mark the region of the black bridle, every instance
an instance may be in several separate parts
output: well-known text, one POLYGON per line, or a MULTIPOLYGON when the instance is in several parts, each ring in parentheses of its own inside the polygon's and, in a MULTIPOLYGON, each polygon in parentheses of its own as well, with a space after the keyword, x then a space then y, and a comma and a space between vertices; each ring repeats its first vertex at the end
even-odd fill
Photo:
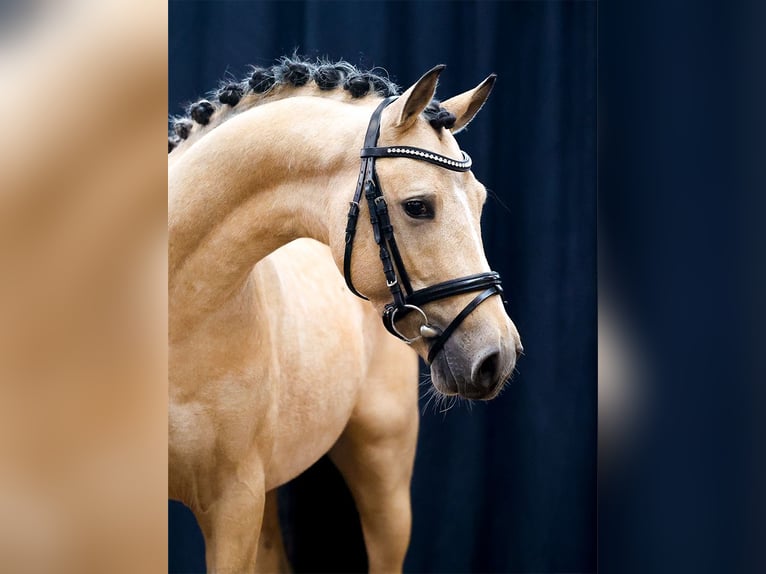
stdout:
POLYGON ((464 151, 462 160, 455 160, 424 149, 407 146, 377 147, 382 110, 397 98, 392 96, 382 101, 371 116, 361 154, 361 163, 359 176, 353 200, 350 204, 345 241, 344 274, 347 285, 352 292, 359 297, 368 299, 354 288, 351 277, 351 258, 362 193, 367 201, 375 242, 379 246, 380 256, 387 285, 394 301, 386 305, 382 318, 387 331, 410 344, 420 338, 432 340, 427 360, 430 364, 452 334, 468 315, 484 301, 493 295, 501 295, 503 291, 499 274, 493 271, 476 274, 446 281, 413 292, 412 287, 395 240, 393 228, 390 221, 387 204, 383 196, 375 168, 375 159, 386 157, 404 157, 427 162, 452 171, 464 172, 471 169, 472 159, 464 151), (431 324, 421 306, 437 300, 475 291, 481 291, 452 321, 443 331, 431 324), (395 321, 414 311, 420 313, 424 322, 419 329, 420 337, 407 338, 396 328, 395 321))

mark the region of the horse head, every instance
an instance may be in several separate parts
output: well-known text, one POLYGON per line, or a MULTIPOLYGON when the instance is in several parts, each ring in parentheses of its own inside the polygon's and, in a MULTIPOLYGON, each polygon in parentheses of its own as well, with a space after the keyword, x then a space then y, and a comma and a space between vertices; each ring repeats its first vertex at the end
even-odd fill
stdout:
POLYGON ((472 89, 440 103, 433 99, 442 65, 429 71, 399 97, 384 100, 372 115, 361 154, 362 159, 356 194, 350 208, 344 244, 334 241, 333 249, 336 262, 343 268, 349 288, 375 305, 390 332, 407 341, 430 366, 433 384, 442 394, 487 400, 496 396, 512 372, 522 348, 518 331, 505 311, 499 276, 490 270, 481 241, 480 218, 487 191, 470 170, 471 159, 461 151, 454 135, 464 129, 484 104, 494 84, 494 74, 472 89))

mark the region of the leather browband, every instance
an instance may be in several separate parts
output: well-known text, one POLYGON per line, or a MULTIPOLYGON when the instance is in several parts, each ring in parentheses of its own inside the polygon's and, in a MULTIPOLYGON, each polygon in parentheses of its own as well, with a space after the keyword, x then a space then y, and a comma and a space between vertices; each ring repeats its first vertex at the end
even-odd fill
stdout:
POLYGON ((355 289, 351 277, 351 260, 361 202, 363 193, 368 206, 374 239, 379 248, 384 274, 394 302, 385 306, 383 317, 384 325, 390 333, 409 343, 415 340, 404 337, 396 328, 394 321, 413 311, 418 311, 425 320, 420 329, 421 337, 427 337, 431 342, 427 360, 430 364, 456 329, 471 312, 490 296, 503 294, 499 274, 493 271, 476 274, 450 280, 418 290, 413 291, 396 242, 388 211, 375 168, 376 159, 390 157, 408 158, 427 162, 452 171, 463 172, 470 170, 473 161, 464 151, 459 161, 418 147, 402 146, 377 147, 382 110, 397 98, 391 97, 382 101, 372 114, 365 137, 364 146, 360 152, 361 162, 359 175, 355 192, 349 208, 345 239, 344 275, 348 288, 360 298, 368 299, 355 289), (475 291, 481 291, 451 322, 443 331, 430 324, 421 306, 437 300, 475 291))
POLYGON ((463 156, 463 160, 456 160, 421 148, 406 146, 395 146, 393 147, 379 147, 363 148, 360 153, 360 157, 365 158, 371 157, 375 158, 390 157, 404 157, 428 162, 438 166, 453 170, 462 172, 470 170, 473 162, 467 153, 461 150, 463 156))

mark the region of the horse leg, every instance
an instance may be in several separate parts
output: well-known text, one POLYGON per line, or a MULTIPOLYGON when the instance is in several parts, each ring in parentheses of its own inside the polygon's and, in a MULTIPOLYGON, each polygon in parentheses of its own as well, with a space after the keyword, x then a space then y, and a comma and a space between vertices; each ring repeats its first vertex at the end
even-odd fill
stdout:
POLYGON ((254 572, 260 531, 264 512, 265 496, 263 475, 254 480, 251 476, 246 482, 237 478, 226 488, 218 498, 206 511, 197 513, 197 518, 205 540, 207 572, 211 574, 238 574, 254 572))
POLYGON ((257 555, 256 567, 255 571, 259 573, 287 573, 292 572, 285 552, 278 514, 278 503, 277 490, 273 489, 266 494, 264 515, 257 555))
POLYGON ((369 572, 401 572, 410 537, 411 524, 410 483, 413 469, 418 427, 417 388, 417 365, 414 359, 405 357, 406 377, 398 376, 398 382, 368 381, 356 410, 343 434, 330 452, 330 456, 347 482, 359 512, 368 558, 369 572))

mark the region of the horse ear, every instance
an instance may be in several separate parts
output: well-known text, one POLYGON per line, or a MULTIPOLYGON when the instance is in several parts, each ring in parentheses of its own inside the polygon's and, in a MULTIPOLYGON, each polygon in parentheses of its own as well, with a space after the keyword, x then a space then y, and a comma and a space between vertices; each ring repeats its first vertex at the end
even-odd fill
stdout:
POLYGON ((444 70, 446 66, 442 64, 436 66, 426 73, 413 85, 409 88, 393 103, 389 107, 392 117, 395 118, 394 123, 395 127, 405 130, 412 126, 418 117, 428 105, 434 97, 439 75, 444 70))
POLYGON ((479 111, 486 101, 493 87, 497 76, 492 74, 475 88, 447 100, 441 103, 441 107, 452 113, 457 118, 454 126, 450 129, 453 135, 463 130, 479 111))

